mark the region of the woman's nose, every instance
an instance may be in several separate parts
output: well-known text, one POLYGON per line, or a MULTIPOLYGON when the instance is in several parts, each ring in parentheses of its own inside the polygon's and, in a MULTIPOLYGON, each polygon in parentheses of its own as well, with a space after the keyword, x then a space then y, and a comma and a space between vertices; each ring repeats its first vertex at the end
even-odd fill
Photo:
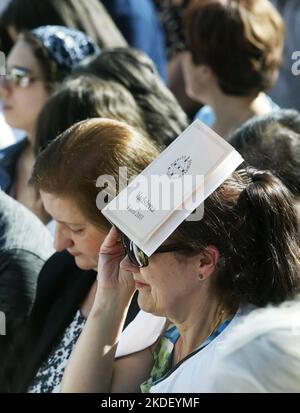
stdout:
POLYGON ((54 243, 54 247, 56 251, 62 251, 68 248, 73 246, 74 242, 73 241, 68 235, 64 229, 60 227, 60 226, 59 222, 56 227, 54 243))
POLYGON ((122 261, 121 260, 120 266, 123 270, 129 272, 134 273, 138 273, 140 270, 140 268, 132 263, 129 258, 127 254, 122 261))

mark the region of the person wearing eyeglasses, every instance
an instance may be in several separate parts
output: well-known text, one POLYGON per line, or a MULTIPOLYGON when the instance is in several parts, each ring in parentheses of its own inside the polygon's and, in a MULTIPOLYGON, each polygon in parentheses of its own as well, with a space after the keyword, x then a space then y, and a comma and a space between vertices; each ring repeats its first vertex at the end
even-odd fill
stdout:
MULTIPOLYGON (((119 167, 126 167, 128 180, 140 173, 159 153, 156 144, 126 124, 112 119, 96 118, 82 121, 73 125, 71 115, 76 116, 76 110, 66 116, 72 126, 51 142, 37 157, 32 180, 41 195, 42 201, 48 214, 56 221, 56 229, 54 246, 57 252, 46 262, 39 275, 36 297, 29 319, 14 346, 5 366, 1 366, 0 392, 58 393, 66 364, 92 306, 96 289, 96 271, 100 245, 112 226, 99 211, 97 199, 103 188, 96 183, 101 176, 110 176, 116 183, 116 187, 111 189, 118 192, 119 167)), ((91 87, 93 79, 89 78, 69 80, 62 90, 51 97, 43 110, 45 120, 49 124, 51 107, 73 102, 73 108, 81 107, 84 114, 89 108, 91 117, 99 111, 98 104, 102 100, 101 110, 103 114, 125 117, 132 120, 132 115, 129 110, 121 112, 121 98, 116 104, 111 94, 119 89, 119 97, 126 92, 120 92, 120 85, 114 85, 110 82, 100 82, 103 95, 100 99, 96 92, 91 91, 97 86, 97 82, 91 87), (82 97, 82 85, 89 86, 89 96, 82 97), (45 113, 48 107, 47 118, 45 113)), ((150 322, 155 322, 153 329, 157 331, 156 322, 161 326, 161 320, 141 313, 138 325, 146 321, 150 330, 150 322)), ((124 342, 123 353, 132 351, 132 346, 139 349, 146 345, 137 340, 124 342)), ((131 303, 126 320, 125 326, 134 318, 139 310, 135 299, 131 303)), ((53 133, 60 129, 59 125, 66 126, 66 120, 58 116, 53 122, 53 133)))
POLYGON ((43 26, 29 32, 25 32, 19 35, 18 39, 7 59, 7 70, 6 75, 0 78, 0 94, 3 101, 3 111, 6 122, 11 126, 25 130, 27 134, 26 139, 1 151, 0 152, 0 185, 2 189, 31 210, 45 223, 50 219, 43 209, 39 198, 33 189, 29 187, 28 183, 35 157, 34 155, 35 127, 39 113, 49 97, 67 75, 71 73, 75 65, 84 58, 99 52, 99 48, 90 38, 80 31, 59 26, 43 26))
MULTIPOLYGON (((94 303, 84 328, 74 349, 64 374, 61 392, 118 392, 185 393, 214 392, 209 374, 217 365, 224 347, 234 332, 234 327, 240 325, 246 316, 255 309, 282 302, 299 292, 300 282, 299 276, 300 254, 296 214, 288 191, 281 181, 269 172, 246 168, 235 172, 227 179, 206 199, 203 219, 196 221, 185 221, 179 225, 164 243, 149 257, 131 240, 126 237, 114 226, 100 247, 98 267, 98 283, 94 303), (143 311, 166 319, 165 327, 158 339, 144 350, 115 359, 115 355, 122 340, 122 327, 132 295, 138 289, 138 304, 143 311)), ((148 328, 146 323, 130 337, 132 341, 146 333, 148 328)))

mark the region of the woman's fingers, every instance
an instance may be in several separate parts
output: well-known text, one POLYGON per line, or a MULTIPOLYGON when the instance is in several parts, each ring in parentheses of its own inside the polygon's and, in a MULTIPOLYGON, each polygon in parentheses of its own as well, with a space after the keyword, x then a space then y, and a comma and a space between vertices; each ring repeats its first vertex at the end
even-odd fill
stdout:
POLYGON ((113 226, 104 240, 100 248, 100 253, 103 254, 108 253, 108 254, 115 250, 115 248, 118 244, 119 247, 120 238, 120 235, 117 229, 113 226))
POLYGON ((120 242, 120 234, 116 228, 117 227, 112 227, 103 242, 100 248, 98 264, 98 274, 101 274, 101 279, 103 283, 105 278, 105 280, 110 282, 113 280, 118 280, 119 273, 119 269, 120 262, 124 256, 124 251, 120 242))

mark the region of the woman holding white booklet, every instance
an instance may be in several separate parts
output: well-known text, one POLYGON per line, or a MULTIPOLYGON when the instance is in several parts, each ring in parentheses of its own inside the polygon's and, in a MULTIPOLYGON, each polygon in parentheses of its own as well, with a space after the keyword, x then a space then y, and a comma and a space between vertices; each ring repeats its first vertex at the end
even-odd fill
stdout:
MULTIPOLYGON (((158 245, 156 250, 150 258, 135 244, 113 227, 101 246, 98 267, 98 285, 94 303, 83 331, 72 354, 64 375, 61 392, 213 392, 208 372, 216 366, 224 345, 234 329, 253 308, 263 307, 271 303, 277 304, 293 297, 299 290, 299 269, 300 257, 296 215, 290 200, 289 192, 281 182, 270 173, 245 169, 234 173, 221 184, 206 200, 204 217, 199 221, 184 221, 162 245, 158 245), (115 360, 115 355, 127 310, 135 289, 139 291, 138 302, 141 309, 149 313, 166 318, 165 328, 157 341, 146 349, 115 360)), ((146 325, 139 329, 141 337, 147 329, 146 325)))

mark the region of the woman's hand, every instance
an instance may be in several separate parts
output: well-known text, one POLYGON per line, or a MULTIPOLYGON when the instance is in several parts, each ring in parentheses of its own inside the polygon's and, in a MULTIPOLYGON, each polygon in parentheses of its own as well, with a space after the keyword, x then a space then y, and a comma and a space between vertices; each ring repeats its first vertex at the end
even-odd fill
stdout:
POLYGON ((120 263, 124 257, 124 251, 120 239, 120 235, 115 227, 112 227, 101 246, 99 255, 98 268, 98 290, 113 290, 127 293, 131 297, 134 291, 134 283, 132 274, 121 269, 120 268, 120 263))
MULTIPOLYGON (((124 324, 134 288, 132 273, 127 273, 120 269, 120 263, 124 256, 124 252, 120 240, 120 235, 113 226, 101 246, 98 264, 98 285, 94 302, 86 323, 73 351, 64 374, 61 388, 63 392, 102 392, 107 393, 111 391, 113 384, 115 364, 115 353, 124 324)), ((126 385, 128 382, 127 375, 123 375, 126 379, 126 385)))

